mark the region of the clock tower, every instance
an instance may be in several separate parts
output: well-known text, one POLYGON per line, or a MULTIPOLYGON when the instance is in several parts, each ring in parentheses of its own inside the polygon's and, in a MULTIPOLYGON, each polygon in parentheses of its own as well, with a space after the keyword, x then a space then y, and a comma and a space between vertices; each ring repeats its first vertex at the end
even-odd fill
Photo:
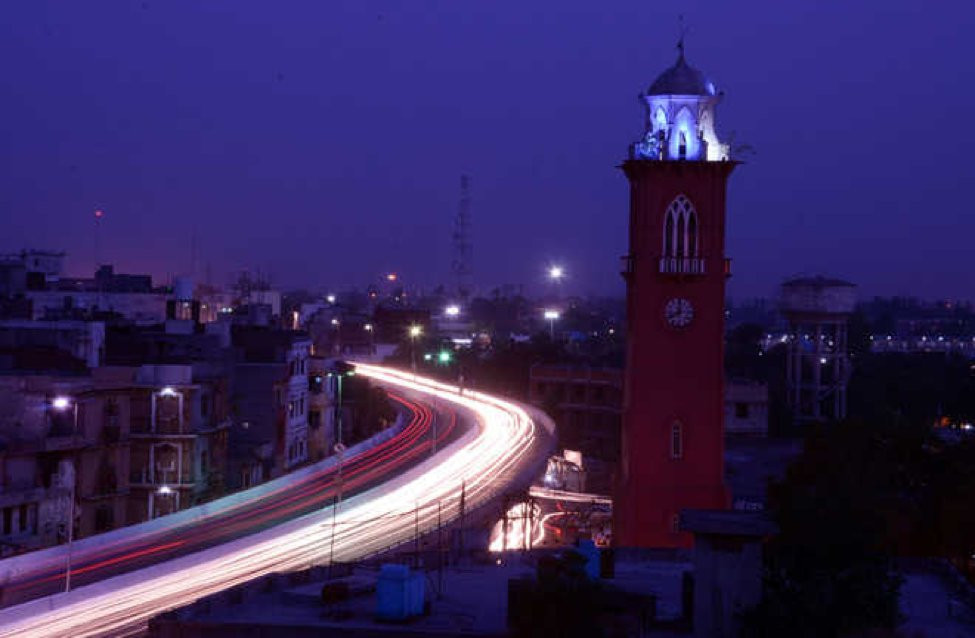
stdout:
POLYGON ((728 507, 728 497, 724 482, 723 441, 724 370, 723 363, 725 283, 730 268, 724 254, 726 182, 735 166, 728 146, 720 142, 715 131, 715 107, 721 97, 710 80, 686 62, 681 41, 676 64, 662 73, 641 97, 647 112, 645 135, 634 144, 622 168, 630 183, 629 252, 624 258, 623 274, 627 287, 627 339, 621 462, 614 498, 614 545, 621 547, 688 547, 692 542, 691 535, 678 531, 678 517, 682 509, 718 509, 728 507))

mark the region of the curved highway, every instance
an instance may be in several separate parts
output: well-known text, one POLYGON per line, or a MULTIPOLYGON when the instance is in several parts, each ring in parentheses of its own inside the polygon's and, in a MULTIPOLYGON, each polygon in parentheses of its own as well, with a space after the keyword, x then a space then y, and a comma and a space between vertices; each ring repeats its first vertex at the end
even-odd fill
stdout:
MULTIPOLYGON (((227 513, 201 527, 171 532, 124 548, 107 548, 104 554, 79 557, 72 572, 74 582, 85 583, 84 576, 97 581, 76 589, 0 610, 0 636, 88 636, 136 630, 155 614, 268 573, 336 561, 352 561, 412 539, 417 527, 423 532, 457 517, 463 509, 477 508, 510 488, 513 481, 526 481, 530 472, 547 456, 552 425, 546 418, 529 414, 519 405, 476 392, 459 393, 458 388, 383 367, 359 364, 356 371, 387 387, 413 414, 404 432, 368 455, 346 461, 342 474, 346 489, 360 489, 336 507, 331 505, 338 486, 337 476, 329 474, 227 513), (438 442, 436 455, 430 455, 431 427, 438 442), (455 424, 472 418, 477 426, 464 430, 455 424), (114 568, 128 571, 105 578, 114 568)), ((63 567, 41 565, 22 581, 25 592, 42 591, 63 576, 63 567)))
MULTIPOLYGON (((74 588, 242 537, 330 505, 339 493, 338 466, 332 465, 316 471, 295 482, 290 482, 251 501, 228 500, 225 506, 220 500, 212 503, 213 513, 198 521, 176 522, 137 536, 82 549, 76 544, 71 557, 71 581, 74 588)), ((457 424, 457 410, 445 410, 436 415, 429 406, 391 390, 390 396, 408 416, 404 429, 391 439, 343 460, 341 486, 343 495, 348 496, 395 474, 430 450, 434 423, 438 421, 435 433, 440 445, 450 437, 457 424)), ((3 584, 1 602, 8 605, 63 591, 65 584, 66 561, 62 551, 53 556, 39 551, 30 571, 18 574, 17 580, 3 584)), ((157 522, 166 523, 165 516, 157 522)))

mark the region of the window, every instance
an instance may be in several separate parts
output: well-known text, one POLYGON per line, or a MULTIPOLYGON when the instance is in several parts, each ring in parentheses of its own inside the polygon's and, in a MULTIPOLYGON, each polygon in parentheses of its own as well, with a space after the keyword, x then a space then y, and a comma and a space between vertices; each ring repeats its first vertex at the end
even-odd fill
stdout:
POLYGON ((749 404, 742 402, 735 402, 735 417, 739 419, 745 419, 749 418, 749 404))
POLYGON ((670 435, 671 440, 670 445, 671 459, 681 459, 683 456, 683 426, 679 421, 672 424, 670 435))
POLYGON ((661 272, 687 272, 698 273, 703 272, 703 261, 700 257, 699 242, 699 228, 695 208, 687 197, 682 194, 677 196, 669 206, 664 217, 663 240, 662 244, 663 258, 661 262, 661 272))

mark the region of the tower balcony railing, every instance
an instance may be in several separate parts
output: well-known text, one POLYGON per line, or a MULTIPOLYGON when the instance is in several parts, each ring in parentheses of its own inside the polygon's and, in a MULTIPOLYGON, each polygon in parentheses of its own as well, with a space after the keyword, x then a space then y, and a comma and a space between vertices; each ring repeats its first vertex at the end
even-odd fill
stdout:
POLYGON ((680 274, 701 275, 705 274, 706 270, 705 266, 706 262, 705 258, 696 257, 684 257, 664 256, 659 259, 659 272, 663 274, 680 274))

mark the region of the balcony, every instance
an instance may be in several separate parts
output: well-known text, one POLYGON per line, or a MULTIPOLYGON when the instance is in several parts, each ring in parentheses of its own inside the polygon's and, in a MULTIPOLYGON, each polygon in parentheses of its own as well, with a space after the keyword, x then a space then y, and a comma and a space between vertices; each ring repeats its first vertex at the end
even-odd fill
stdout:
POLYGON ((134 487, 141 487, 145 488, 165 485, 171 487, 182 487, 193 486, 195 482, 190 472, 185 469, 181 477, 174 471, 164 470, 157 470, 154 477, 148 467, 140 470, 132 470, 130 473, 129 484, 134 487))
POLYGON ((706 271, 706 259, 697 257, 674 257, 664 256, 659 259, 659 273, 664 274, 689 275, 704 275, 706 271))
POLYGON ((42 450, 48 452, 52 452, 72 450, 86 447, 88 443, 84 436, 78 433, 70 432, 64 432, 53 429, 43 441, 42 450))
POLYGON ((625 255, 620 257, 620 274, 624 279, 629 280, 633 274, 634 266, 634 259, 632 255, 625 255))

